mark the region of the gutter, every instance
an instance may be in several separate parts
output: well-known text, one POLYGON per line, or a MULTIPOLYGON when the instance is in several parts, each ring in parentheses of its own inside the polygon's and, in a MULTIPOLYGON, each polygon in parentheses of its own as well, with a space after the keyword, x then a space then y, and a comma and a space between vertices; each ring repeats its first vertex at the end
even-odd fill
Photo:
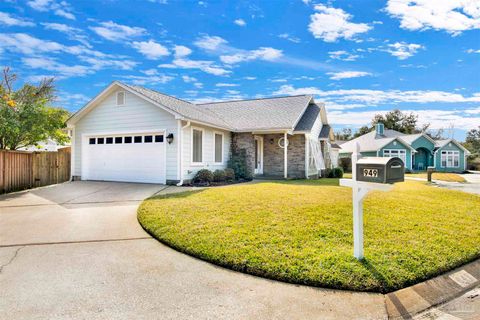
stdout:
POLYGON ((183 149, 183 130, 187 128, 192 124, 188 120, 186 125, 182 127, 181 124, 181 120, 177 120, 179 121, 179 147, 178 145, 179 150, 177 153, 179 157, 178 162, 179 160, 180 179, 179 183, 176 184, 176 186, 182 186, 184 181, 183 172, 183 157, 182 153, 183 149))

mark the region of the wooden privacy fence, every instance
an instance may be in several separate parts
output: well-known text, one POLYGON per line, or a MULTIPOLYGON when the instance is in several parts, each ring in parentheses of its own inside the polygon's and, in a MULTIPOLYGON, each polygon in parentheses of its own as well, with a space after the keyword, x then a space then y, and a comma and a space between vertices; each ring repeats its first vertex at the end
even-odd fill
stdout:
POLYGON ((63 148, 56 152, 34 152, 16 151, 0 150, 0 193, 4 193, 64 182, 70 180, 70 148, 63 148))

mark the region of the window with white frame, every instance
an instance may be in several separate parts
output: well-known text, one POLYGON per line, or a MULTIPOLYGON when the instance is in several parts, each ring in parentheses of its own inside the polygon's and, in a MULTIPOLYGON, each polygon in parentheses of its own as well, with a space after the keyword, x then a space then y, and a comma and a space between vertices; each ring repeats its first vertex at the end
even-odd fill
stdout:
POLYGON ((446 151, 441 151, 441 167, 459 167, 460 154, 459 151, 450 151, 444 150, 446 151))
POLYGON ((214 136, 214 159, 215 163, 223 163, 223 134, 221 133, 216 133, 215 131, 214 136))
POLYGON ((192 128, 192 163, 202 163, 203 161, 203 130, 199 129, 192 128))
POLYGON ((125 105, 125 93, 124 91, 120 91, 116 93, 116 104, 117 106, 121 106, 125 105))
POLYGON ((404 163, 406 166, 406 150, 404 149, 387 149, 383 150, 383 156, 386 157, 397 157, 401 159, 404 163))

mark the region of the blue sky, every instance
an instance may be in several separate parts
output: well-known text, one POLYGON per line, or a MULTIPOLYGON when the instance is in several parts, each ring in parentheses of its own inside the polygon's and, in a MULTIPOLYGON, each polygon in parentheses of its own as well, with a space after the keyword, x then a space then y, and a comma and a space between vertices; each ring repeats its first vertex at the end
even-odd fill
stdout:
POLYGON ((25 81, 39 81, 43 76, 55 77, 58 88, 58 104, 75 112, 112 81, 117 80, 145 86, 194 102, 253 98, 279 95, 314 94, 316 101, 325 102, 329 119, 336 129, 346 127, 355 128, 368 123, 374 114, 397 108, 418 113, 421 123, 431 122, 433 128, 444 128, 457 139, 464 139, 466 130, 480 125, 480 3, 476 1, 413 1, 409 0, 357 1, 225 1, 66 1, 50 0, 10 1, 0 3, 0 59, 2 65, 9 66, 25 81))

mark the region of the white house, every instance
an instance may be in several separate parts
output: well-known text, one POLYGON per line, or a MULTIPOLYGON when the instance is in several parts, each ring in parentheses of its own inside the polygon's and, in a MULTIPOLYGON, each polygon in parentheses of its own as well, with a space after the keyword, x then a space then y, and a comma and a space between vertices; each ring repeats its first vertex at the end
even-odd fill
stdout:
POLYGON ((324 104, 315 102, 312 96, 307 95, 201 104, 194 104, 142 87, 113 82, 68 120, 67 124, 72 133, 72 178, 78 180, 96 180, 180 184, 192 179, 197 171, 203 168, 213 170, 226 168, 231 152, 232 143, 239 149, 245 149, 248 163, 255 175, 271 177, 292 178, 318 177, 325 166, 331 163, 329 156, 330 144, 333 140, 333 131, 328 125, 324 104))

